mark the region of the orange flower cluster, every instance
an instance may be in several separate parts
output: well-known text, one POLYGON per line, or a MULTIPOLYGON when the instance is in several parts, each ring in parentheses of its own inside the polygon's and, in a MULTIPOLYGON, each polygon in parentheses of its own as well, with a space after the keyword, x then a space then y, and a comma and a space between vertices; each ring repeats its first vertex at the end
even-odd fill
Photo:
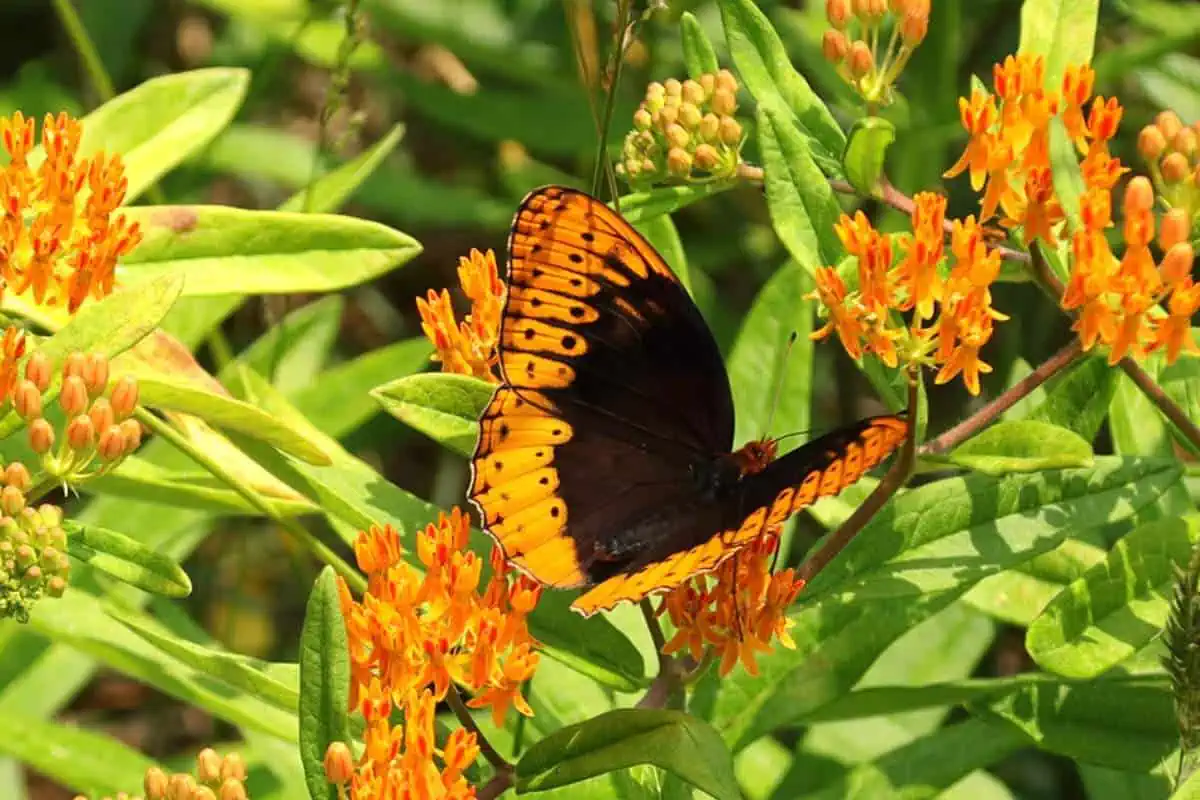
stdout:
POLYGON ((1165 110, 1157 115, 1154 123, 1145 126, 1138 135, 1138 152, 1146 161, 1157 192, 1170 208, 1183 208, 1193 225, 1200 221, 1200 121, 1185 126, 1175 111, 1165 110))
POLYGON ((436 352, 433 359, 441 362, 443 371, 474 376, 496 384, 500 381, 494 367, 498 364, 497 343, 505 295, 505 286, 499 275, 494 253, 490 249, 484 254, 473 248, 469 257, 461 257, 458 272, 460 284, 471 303, 471 310, 461 323, 456 320, 448 291, 444 289, 439 293, 429 289, 426 298, 416 298, 424 333, 434 345, 436 352))
POLYGON ((820 300, 829 321, 811 337, 820 340, 835 331, 849 354, 856 359, 871 352, 889 366, 917 363, 941 367, 935 381, 943 384, 960 374, 972 395, 980 392, 979 375, 992 370, 980 357, 980 350, 992 335, 994 322, 1008 318, 993 308, 990 287, 1000 273, 1000 255, 986 245, 983 229, 973 216, 952 222, 951 251, 955 261, 945 278, 940 268, 946 259, 944 240, 946 198, 932 193, 920 193, 914 197, 911 234, 891 236, 876 231, 860 210, 852 219, 844 214, 834 228, 845 249, 857 262, 858 289, 851 291, 836 267, 818 268, 814 296, 820 300), (912 312, 911 325, 894 312, 912 312), (893 244, 902 254, 894 265, 893 244))
POLYGON ((491 559, 492 575, 481 593, 479 587, 483 564, 468 548, 469 518, 457 508, 417 535, 416 552, 425 574, 405 560, 397 531, 390 526, 361 532, 354 546, 358 565, 368 576, 368 589, 361 602, 356 602, 344 582, 338 584, 350 644, 351 702, 367 719, 366 747, 351 782, 351 797, 360 800, 474 797, 474 792, 461 775, 480 752, 473 731, 456 730, 439 751, 434 743, 434 705, 446 698, 454 683, 472 692, 471 708, 491 708, 496 725, 501 725, 510 706, 528 717, 533 713, 519 690, 538 667, 537 643, 529 634, 526 618, 540 597, 541 587, 527 577, 510 573, 497 549, 491 559), (392 727, 388 719, 393 706, 404 710, 404 726, 392 727))
POLYGON ((79 157, 80 125, 64 113, 44 118, 40 153, 34 153, 34 121, 17 112, 10 118, 0 118, 0 139, 11 160, 0 171, 0 292, 7 287, 20 294, 31 290, 35 303, 64 304, 73 314, 89 296, 100 299, 113 291, 117 259, 131 251, 143 238, 138 225, 113 212, 124 202, 127 184, 119 155, 79 157))
POLYGON ((666 594, 658 609, 660 614, 665 611, 676 632, 663 648, 665 655, 686 649, 694 660, 700 661, 709 649, 720 658, 719 673, 726 676, 740 661, 751 675, 757 675, 756 653, 770 651, 773 638, 789 649, 795 646, 787 631, 792 624, 785 613, 805 583, 795 578, 795 570, 787 569, 772 574, 771 565, 779 544, 778 531, 770 531, 724 562, 711 574, 694 578, 666 594))

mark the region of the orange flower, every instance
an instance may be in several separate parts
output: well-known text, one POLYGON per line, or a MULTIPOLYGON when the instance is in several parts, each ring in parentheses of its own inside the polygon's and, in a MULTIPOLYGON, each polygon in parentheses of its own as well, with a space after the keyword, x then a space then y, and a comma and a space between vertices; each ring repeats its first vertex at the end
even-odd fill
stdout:
POLYGON ((1039 166, 1030 170, 1026 176, 1024 190, 1025 200, 1017 203, 1014 208, 1014 217, 1007 217, 1000 223, 1006 227, 1024 226, 1024 233, 1027 244, 1040 237, 1049 246, 1056 247, 1058 242, 1054 229, 1066 216, 1054 192, 1050 167, 1039 166))
POLYGON ((366 746, 352 785, 353 798, 474 797, 462 774, 479 753, 474 733, 455 731, 441 752, 443 767, 438 767, 433 725, 434 706, 458 685, 473 694, 470 706, 491 709, 497 725, 501 725, 510 706, 527 716, 533 713, 519 691, 537 669, 539 644, 530 636, 525 619, 540 597, 540 587, 528 578, 511 574, 496 552, 491 561, 493 573, 481 592, 482 560, 468 549, 470 519, 457 508, 416 534, 416 555, 424 573, 406 559, 395 528, 374 526, 357 537, 354 547, 358 566, 367 574, 368 588, 361 601, 355 601, 345 583, 339 580, 339 592, 348 635, 351 667, 351 703, 369 722, 366 746), (404 730, 386 728, 392 706, 405 711, 404 730))
POLYGON ((500 277, 493 252, 489 250, 484 254, 472 248, 469 257, 460 258, 458 273, 460 285, 471 303, 471 310, 461 323, 456 320, 448 290, 429 290, 425 298, 418 297, 416 301, 424 332, 435 348, 434 360, 442 362, 444 372, 472 375, 494 383, 500 382, 495 371, 498 361, 497 344, 506 288, 500 277))
POLYGON ((847 292, 845 284, 833 267, 821 267, 816 270, 815 277, 817 288, 810 296, 818 298, 830 315, 829 322, 811 334, 811 339, 818 340, 836 331, 843 346, 852 357, 857 359, 862 356, 862 340, 867 334, 861 320, 861 309, 847 304, 847 292))
POLYGON ((91 157, 79 157, 80 123, 64 114, 45 116, 42 133, 43 161, 35 172, 27 162, 34 142, 34 122, 17 112, 10 118, 0 118, 0 139, 11 161, 0 169, 0 289, 7 287, 18 293, 30 291, 36 304, 64 304, 72 314, 90 297, 99 299, 113 292, 117 260, 134 249, 143 237, 138 226, 114 211, 124 202, 127 184, 120 156, 98 153, 91 157))
POLYGON ((960 158, 943 176, 948 178, 956 176, 965 170, 969 170, 972 188, 977 192, 983 187, 987 174, 993 142, 991 130, 995 124, 998 114, 994 100, 986 91, 977 88, 972 93, 970 100, 959 98, 960 117, 964 128, 970 136, 966 150, 960 158))

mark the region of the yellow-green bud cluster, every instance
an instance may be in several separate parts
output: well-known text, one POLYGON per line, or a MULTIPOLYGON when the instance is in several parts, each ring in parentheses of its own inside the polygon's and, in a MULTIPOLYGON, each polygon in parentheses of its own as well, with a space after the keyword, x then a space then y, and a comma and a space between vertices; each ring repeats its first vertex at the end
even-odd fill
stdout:
POLYGON ((63 514, 59 507, 47 504, 35 508, 25 505, 25 492, 28 488, 28 473, 20 463, 10 464, 4 473, 5 484, 0 499, 4 512, 0 519, 0 618, 12 618, 25 623, 33 606, 42 596, 61 597, 66 588, 70 570, 66 536, 62 526, 63 514))
POLYGON ((1200 121, 1186 126, 1174 111, 1166 110, 1158 114, 1154 122, 1141 130, 1138 139, 1138 152, 1147 161, 1157 191, 1173 210, 1181 210, 1190 222, 1193 230, 1200 228, 1200 121))
MULTIPOLYGON (((177 773, 169 774, 158 767, 148 768, 144 780, 144 800, 248 800, 249 796, 244 784, 247 774, 245 762, 238 753, 229 753, 223 757, 209 747, 198 753, 196 773, 177 773)), ((137 796, 120 793, 114 800, 143 800, 143 796, 137 796)), ((74 800, 87 800, 81 795, 74 800)))
POLYGON ((633 116, 633 129, 625 138, 622 159, 616 170, 633 185, 648 186, 668 179, 697 180, 732 176, 739 164, 744 135, 742 125, 736 120, 738 82, 729 70, 721 70, 681 82, 675 79, 652 83, 648 86, 645 98, 633 116))

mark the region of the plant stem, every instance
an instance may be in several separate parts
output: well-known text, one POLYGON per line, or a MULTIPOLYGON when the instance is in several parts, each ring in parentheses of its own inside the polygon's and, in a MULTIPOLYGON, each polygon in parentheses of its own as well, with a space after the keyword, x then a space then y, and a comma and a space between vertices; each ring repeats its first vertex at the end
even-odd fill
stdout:
POLYGON ((918 455, 931 455, 945 453, 977 433, 1018 402, 1053 377, 1075 362, 1082 353, 1082 348, 1078 338, 1073 338, 1070 342, 1040 365, 1029 374, 962 422, 922 445, 918 451, 918 455))
POLYGON ((210 456, 198 448, 175 428, 146 409, 139 406, 134 413, 138 421, 189 457, 253 506, 293 536, 319 559, 334 568, 354 591, 363 592, 366 587, 365 578, 355 569, 295 520, 279 513, 274 506, 210 456))
POLYGON ((58 17, 81 60, 95 91, 103 103, 115 97, 115 89, 112 81, 94 44, 74 7, 69 0, 53 0, 54 9, 58 17))
MULTIPOLYGON (((870 495, 823 545, 797 569, 796 578, 808 583, 841 552, 905 482, 911 474, 915 458, 915 425, 910 424, 909 432, 894 464, 870 495)), ((908 405, 911 414, 917 413, 919 374, 910 375, 908 405)))
POLYGON ((476 740, 481 752, 487 760, 499 774, 511 773, 514 766, 497 751, 479 728, 462 699, 455 684, 451 682, 446 697, 447 702, 455 714, 463 728, 475 734, 476 740))
POLYGON ((512 772, 498 772, 488 783, 477 792, 476 796, 477 800, 494 800, 502 795, 512 784, 512 772))

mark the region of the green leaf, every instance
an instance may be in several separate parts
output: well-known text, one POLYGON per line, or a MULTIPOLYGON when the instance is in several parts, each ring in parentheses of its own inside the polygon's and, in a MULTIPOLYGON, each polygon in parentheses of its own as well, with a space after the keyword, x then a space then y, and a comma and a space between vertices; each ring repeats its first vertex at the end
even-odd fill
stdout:
POLYGON ((685 11, 680 15, 681 39, 685 63, 691 79, 697 79, 704 74, 715 74, 719 69, 719 63, 714 49, 697 18, 691 12, 685 11))
POLYGON ((121 154, 128 186, 126 202, 138 196, 167 172, 203 148, 230 122, 243 100, 250 80, 250 71, 238 68, 208 68, 151 78, 102 105, 82 120, 81 153, 90 155, 95 150, 121 154))
POLYGON ((84 525, 68 520, 62 524, 68 536, 68 551, 71 557, 131 585, 152 593, 170 597, 187 597, 191 592, 192 586, 188 575, 176 561, 147 547, 140 542, 116 531, 92 525, 84 525))
POLYGON ((738 181, 730 179, 696 184, 658 187, 650 190, 636 192, 621 196, 618 203, 610 203, 630 223, 636 225, 647 222, 657 217, 674 212, 703 199, 733 188, 738 185, 738 181))
MULTIPOLYGON (((1190 355, 1182 355, 1174 364, 1166 365, 1160 355, 1152 359, 1157 382, 1169 398, 1176 403, 1188 418, 1194 422, 1200 423, 1200 358, 1190 355)), ((1168 426, 1176 442, 1193 454, 1200 456, 1200 450, 1172 423, 1168 422, 1168 426)))
POLYGON ((369 148, 336 169, 323 175, 310 185, 299 191, 279 206, 277 210, 313 213, 330 213, 340 209, 359 187, 393 151, 400 141, 404 133, 404 124, 396 123, 382 138, 369 148))
POLYGON ((766 106, 759 108, 757 128, 764 169, 767 202, 773 226, 792 258, 812 275, 820 267, 838 263, 842 250, 833 227, 841 212, 832 190, 813 158, 809 146, 789 117, 766 106))
POLYGON ((1027 0, 1021 6, 1021 17, 1019 53, 1044 56, 1046 60, 1045 88, 1059 90, 1067 66, 1086 64, 1091 61, 1095 43, 1099 0, 1027 0))
POLYGON ((127 208, 125 214, 140 225, 146 238, 122 263, 132 280, 168 273, 184 276, 184 295, 273 294, 304 292, 327 292, 366 282, 408 261, 421 252, 421 245, 410 237, 378 223, 345 216, 268 211, 255 211, 219 206, 152 206, 127 208))
POLYGON ((1117 389, 1119 371, 1109 366, 1104 357, 1091 356, 1082 359, 1049 386, 1045 399, 1029 413, 1027 420, 1049 423, 1074 432, 1090 443, 1095 438, 1109 412, 1110 403, 1117 389))
POLYGON ((661 255, 689 293, 693 292, 691 277, 682 241, 674 223, 669 215, 662 215, 640 222, 635 226, 657 252, 661 255))
POLYGON ((188 640, 177 634, 143 612, 130 610, 115 604, 107 604, 106 608, 109 614, 155 647, 203 674, 212 675, 225 683, 291 714, 297 709, 299 693, 294 674, 284 680, 276 665, 236 653, 228 652, 188 640), (277 667, 274 673, 268 670, 273 666, 277 667))
POLYGON ((478 433, 478 419, 495 390, 495 386, 473 377, 442 373, 429 373, 408 376, 375 388, 370 393, 389 414, 456 452, 468 457, 473 454, 478 433))
POLYGON ((845 597, 888 597, 965 586, 1055 547, 1071 532, 1130 518, 1159 501, 1163 494, 1181 482, 1181 465, 1170 460, 1097 457, 1093 468, 1010 474, 998 477, 976 474, 940 480, 909 491, 891 501, 805 589, 800 602, 812 601, 834 590, 845 597))
POLYGON ((326 363, 337 340, 346 301, 340 294, 331 294, 295 309, 273 323, 270 328, 250 345, 239 353, 236 361, 229 364, 217 376, 222 383, 231 378, 233 365, 240 363, 268 377, 276 388, 287 394, 298 392, 317 382, 317 376, 326 363))
POLYGON ((814 345, 809 336, 813 323, 812 304, 802 298, 813 286, 808 272, 798 265, 789 262, 771 276, 756 298, 744 321, 727 359, 727 368, 732 389, 737 419, 734 442, 742 442, 776 432, 808 431, 810 418, 814 345))
POLYGON ((1032 684, 986 706, 971 706, 972 713, 1002 729, 1015 729, 1027 736, 1030 745, 1086 763, 1143 773, 1149 773, 1178 747, 1178 731, 1171 694, 1165 677, 1144 677, 1132 679, 1097 680, 1085 683, 1032 684))
MULTIPOLYGON (((1064 125, 1061 118, 1056 116, 1050 120, 1049 143, 1053 187, 1067 218, 1067 230, 1073 232, 1080 228, 1080 198, 1086 190, 1079 164, 1077 150, 1064 125)), ((1029 231, 1024 232, 1028 240, 1029 231)))
MULTIPOLYGON (((1133 456, 1175 457, 1170 430, 1161 413, 1128 376, 1118 372, 1116 379, 1116 389, 1109 404, 1110 430, 1115 451, 1120 455, 1133 456)), ((1150 377, 1157 380, 1157 370, 1154 365, 1154 359, 1148 359, 1143 365, 1150 377)))
POLYGON ((896 137, 896 130, 893 123, 884 118, 871 116, 857 120, 851 128, 843 158, 843 165, 848 182, 863 196, 878 196, 881 178, 884 174, 885 161, 888 149, 896 137))
POLYGON ((591 777, 641 764, 653 764, 679 777, 718 800, 740 800, 741 794, 734 776, 732 759, 719 734, 703 721, 681 712, 657 709, 616 709, 585 722, 561 729, 531 746, 516 766, 516 786, 519 793, 542 790, 573 784, 591 777))
POLYGON ((1062 584, 1030 575, 1019 569, 1009 569, 984 579, 971 588, 963 597, 963 601, 972 607, 998 620, 1022 627, 1028 627, 1032 622, 1063 588, 1062 584))
POLYGON ((333 569, 327 566, 318 578, 309 597, 300 642, 300 692, 298 709, 300 721, 300 752, 310 796, 314 800, 334 800, 338 794, 325 777, 323 763, 327 747, 334 742, 350 743, 348 712, 350 684, 350 667, 348 642, 333 569))
MULTIPOLYGON (((43 394, 43 402, 47 404, 57 396, 62 381, 61 368, 69 354, 76 351, 94 352, 112 358, 132 347, 150 333, 163 318, 179 295, 182 281, 178 276, 167 275, 120 290, 98 302, 85 304, 64 328, 49 339, 39 343, 36 349, 50 361, 52 378, 48 391, 43 394)), ((0 421, 0 439, 6 438, 25 424, 11 409, 0 421)))
POLYGON ((945 459, 950 463, 990 475, 1002 475, 1009 472, 1026 472, 1057 468, 1090 466, 1093 459, 1092 449, 1086 440, 1068 429, 1036 420, 1000 421, 953 450, 945 459))
POLYGON ((1200 532, 1194 517, 1156 520, 1142 525, 1116 543, 1106 559, 1066 587, 1030 626, 1025 643, 1032 658, 1043 668, 1069 678, 1093 678, 1132 656, 1161 634, 1169 613, 1169 598, 1176 579, 1176 569, 1186 565, 1200 532))
POLYGON ((1172 800, 1200 800, 1200 771, 1193 771, 1190 776, 1180 785, 1175 790, 1170 796, 1172 800))
POLYGON ((719 0, 720 8, 728 45, 739 75, 761 108, 772 112, 781 118, 790 117, 804 130, 803 139, 823 172, 830 177, 839 177, 841 156, 845 148, 845 135, 822 100, 814 93, 806 80, 792 66, 785 47, 767 17, 752 0, 719 0))
POLYGON ((30 716, 0 715, 0 752, 73 790, 97 796, 117 796, 140 784, 140 776, 157 763, 110 736, 100 734, 75 725, 44 721, 30 716))

